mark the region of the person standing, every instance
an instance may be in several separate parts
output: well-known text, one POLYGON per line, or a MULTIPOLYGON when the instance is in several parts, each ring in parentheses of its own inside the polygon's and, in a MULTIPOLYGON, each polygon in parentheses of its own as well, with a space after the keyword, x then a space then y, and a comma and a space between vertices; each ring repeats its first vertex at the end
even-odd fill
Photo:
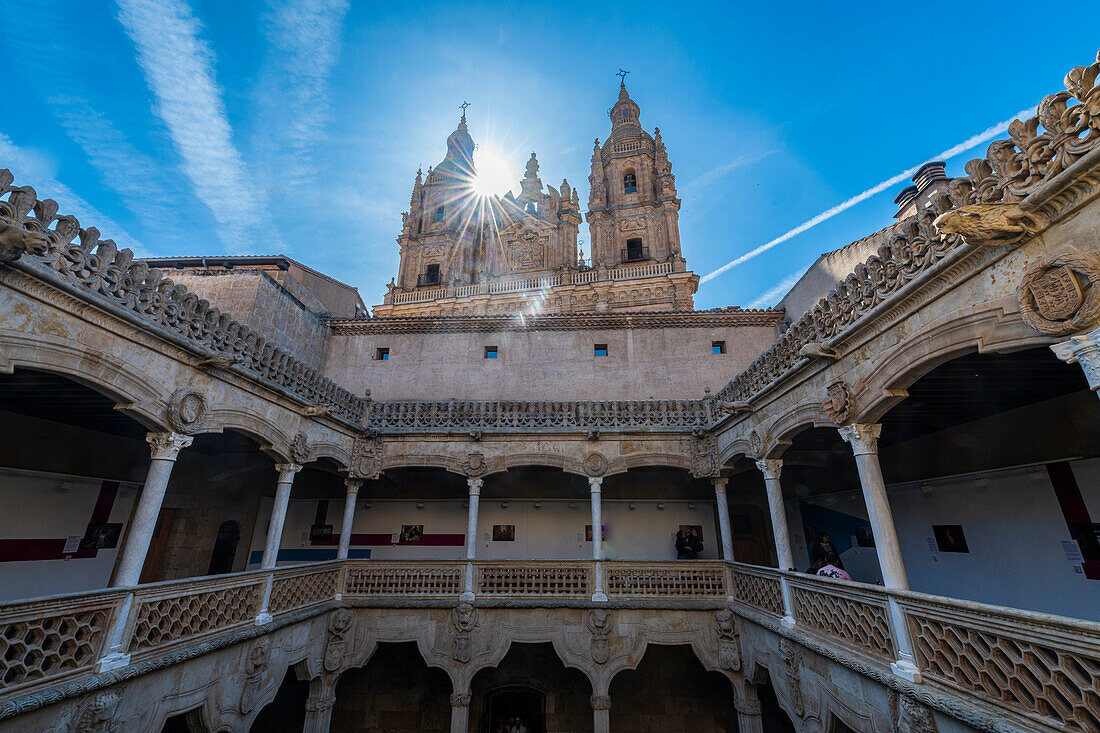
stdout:
POLYGON ((703 545, 699 536, 695 534, 693 526, 685 525, 677 532, 676 537, 675 546, 677 554, 677 559, 697 559, 703 549, 703 545))
POLYGON ((811 555, 815 565, 819 567, 826 565, 830 565, 843 570, 844 566, 839 553, 831 542, 831 539, 827 533, 821 533, 818 540, 817 544, 812 548, 811 555))

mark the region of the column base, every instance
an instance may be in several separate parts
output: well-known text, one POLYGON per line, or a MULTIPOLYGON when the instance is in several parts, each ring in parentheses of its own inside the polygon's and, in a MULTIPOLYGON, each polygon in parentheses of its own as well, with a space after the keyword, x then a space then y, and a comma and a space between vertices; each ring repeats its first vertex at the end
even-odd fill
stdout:
POLYGON ((273 621, 272 615, 265 609, 258 614, 255 620, 255 625, 260 626, 265 625, 273 621))
POLYGON ((922 676, 919 669, 910 661, 906 659, 900 659, 890 664, 891 671, 896 675, 912 683, 919 684, 922 682, 922 676))
POLYGON ((131 655, 118 652, 112 652, 99 659, 95 666, 95 673, 101 673, 106 672, 124 667, 130 663, 131 655))
POLYGON ((605 603, 609 600, 606 594, 602 591, 597 591, 592 594, 591 599, 594 602, 605 603))
POLYGON ((467 603, 471 603, 475 600, 476 596, 472 591, 463 591, 459 596, 460 602, 467 603))
POLYGON ((796 624, 796 620, 791 616, 783 616, 780 621, 781 626, 788 629, 794 628, 796 624))

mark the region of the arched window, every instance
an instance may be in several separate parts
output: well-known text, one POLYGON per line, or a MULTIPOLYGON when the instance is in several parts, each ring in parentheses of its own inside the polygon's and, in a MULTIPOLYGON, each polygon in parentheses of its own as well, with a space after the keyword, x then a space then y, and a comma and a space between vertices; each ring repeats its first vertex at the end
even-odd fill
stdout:
POLYGON ((444 216, 445 210, 444 206, 440 206, 436 208, 433 218, 435 222, 441 222, 444 220, 444 216))
POLYGON ((621 121, 625 122, 629 120, 629 111, 626 109, 624 109, 621 114, 621 121))
POLYGON ((624 176, 624 193, 628 194, 637 193, 637 187, 636 174, 632 171, 628 171, 624 176))

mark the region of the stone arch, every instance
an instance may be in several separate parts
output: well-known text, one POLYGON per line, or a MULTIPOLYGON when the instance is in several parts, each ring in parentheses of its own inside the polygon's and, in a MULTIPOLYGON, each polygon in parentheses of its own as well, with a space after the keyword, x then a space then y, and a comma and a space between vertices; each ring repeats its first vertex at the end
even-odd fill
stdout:
POLYGON ((486 475, 494 473, 501 473, 513 468, 532 466, 558 468, 565 472, 580 475, 586 475, 579 460, 559 453, 540 452, 538 453, 524 453, 512 454, 491 458, 486 462, 487 468, 486 475))
POLYGON ((246 410, 230 407, 215 408, 211 410, 211 425, 202 432, 219 433, 229 430, 237 432, 251 439, 260 445, 262 450, 279 462, 289 462, 289 453, 286 449, 292 439, 282 428, 265 417, 246 410))
POLYGON ((151 430, 162 431, 167 429, 163 409, 170 396, 164 393, 164 384, 125 362, 86 348, 77 342, 44 336, 33 338, 21 336, 0 338, 0 373, 10 373, 20 368, 60 375, 114 400, 121 410, 151 430))
POLYGON ((328 458, 338 464, 341 469, 347 469, 351 464, 351 453, 343 446, 335 443, 327 442, 319 442, 312 445, 313 459, 328 458))
POLYGON ((382 471, 411 467, 420 467, 439 468, 451 473, 465 477, 467 474, 459 460, 442 454, 403 454, 396 456, 383 458, 381 467, 382 471))
POLYGON ((605 476, 623 473, 633 468, 650 467, 669 467, 687 470, 691 470, 691 460, 690 455, 662 453, 649 453, 645 454, 634 454, 620 457, 609 460, 605 476))
POLYGON ((1016 313, 1007 314, 1001 305, 989 304, 985 308, 960 316, 956 313, 945 316, 904 339, 876 359, 876 367, 869 377, 854 385, 853 404, 856 408, 853 422, 875 422, 891 408, 907 396, 907 388, 938 366, 971 352, 986 353, 1006 353, 1050 345, 1064 339, 1039 334, 1027 327, 1016 313))

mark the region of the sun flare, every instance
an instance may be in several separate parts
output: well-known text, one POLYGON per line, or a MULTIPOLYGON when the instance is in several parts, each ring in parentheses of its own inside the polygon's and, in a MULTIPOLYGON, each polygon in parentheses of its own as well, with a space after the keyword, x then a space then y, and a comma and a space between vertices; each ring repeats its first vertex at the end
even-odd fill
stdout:
POLYGON ((473 191, 480 196, 502 195, 511 189, 519 179, 518 172, 510 161, 496 149, 481 144, 474 151, 474 163, 476 174, 473 180, 473 191))

